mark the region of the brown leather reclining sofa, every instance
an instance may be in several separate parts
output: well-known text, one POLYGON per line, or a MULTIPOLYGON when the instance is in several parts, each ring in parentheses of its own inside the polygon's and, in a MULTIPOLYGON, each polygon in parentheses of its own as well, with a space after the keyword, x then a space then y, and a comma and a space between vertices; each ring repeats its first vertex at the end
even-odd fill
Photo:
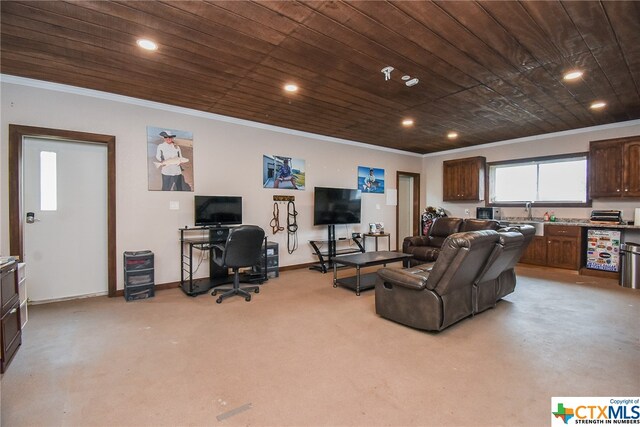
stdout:
POLYGON ((436 261, 408 269, 384 268, 378 270, 378 277, 375 288, 375 301, 376 311, 380 316, 414 328, 432 331, 439 331, 462 319, 493 307, 503 297, 514 291, 516 283, 515 266, 535 233, 535 229, 529 225, 516 229, 486 230, 455 233, 446 238, 436 261))
POLYGON ((415 255, 409 262, 410 267, 428 262, 433 262, 437 259, 443 244, 446 238, 454 233, 471 231, 486 230, 497 230, 500 226, 498 221, 492 220, 466 219, 449 217, 444 217, 435 219, 429 230, 428 236, 416 236, 406 237, 403 242, 403 252, 415 255))

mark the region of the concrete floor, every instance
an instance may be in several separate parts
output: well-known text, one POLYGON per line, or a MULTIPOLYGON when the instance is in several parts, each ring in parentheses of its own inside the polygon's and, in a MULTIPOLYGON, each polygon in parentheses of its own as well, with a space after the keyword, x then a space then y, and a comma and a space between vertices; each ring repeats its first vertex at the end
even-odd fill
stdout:
POLYGON ((98 297, 31 307, 20 350, 2 379, 2 426, 52 425, 115 426, 167 425, 433 425, 477 426, 551 425, 551 396, 638 396, 640 392, 640 291, 620 288, 615 281, 582 276, 566 271, 521 267, 516 291, 492 309, 462 321, 438 334, 417 331, 376 316, 373 290, 356 297, 352 291, 331 287, 331 275, 305 270, 288 271, 268 282, 249 304, 237 296, 218 305, 208 294, 191 299, 177 289, 158 291, 156 298, 126 303, 123 298, 98 297))

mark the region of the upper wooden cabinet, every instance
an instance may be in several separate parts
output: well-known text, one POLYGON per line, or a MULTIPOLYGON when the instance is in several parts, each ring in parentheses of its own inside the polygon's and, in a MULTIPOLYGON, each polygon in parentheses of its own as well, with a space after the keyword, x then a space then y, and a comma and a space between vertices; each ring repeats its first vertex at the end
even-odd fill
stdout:
POLYGON ((486 157, 473 157, 471 158, 458 159, 443 162, 443 201, 479 201, 484 200, 484 185, 486 157))
POLYGON ((589 168, 589 186, 591 198, 606 197, 640 197, 640 136, 635 137, 598 141, 592 141, 590 145, 589 168))

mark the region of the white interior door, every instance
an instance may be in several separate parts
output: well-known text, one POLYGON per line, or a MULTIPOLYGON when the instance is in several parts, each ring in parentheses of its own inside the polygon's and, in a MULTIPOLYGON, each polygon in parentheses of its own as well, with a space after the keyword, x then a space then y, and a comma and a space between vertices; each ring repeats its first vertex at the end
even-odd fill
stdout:
POLYGON ((25 217, 24 230, 24 257, 29 269, 29 299, 35 302, 98 294, 106 294, 108 290, 107 255, 107 146, 96 144, 33 138, 26 138, 23 142, 23 205, 25 214, 34 213, 35 221, 31 223, 25 217))

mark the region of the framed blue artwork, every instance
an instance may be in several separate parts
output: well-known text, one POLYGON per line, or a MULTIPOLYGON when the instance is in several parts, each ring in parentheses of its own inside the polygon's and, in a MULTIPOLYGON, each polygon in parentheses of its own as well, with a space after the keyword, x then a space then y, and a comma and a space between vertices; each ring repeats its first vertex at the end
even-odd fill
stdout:
POLYGON ((364 193, 384 193, 384 169, 360 166, 358 168, 357 187, 364 193))

